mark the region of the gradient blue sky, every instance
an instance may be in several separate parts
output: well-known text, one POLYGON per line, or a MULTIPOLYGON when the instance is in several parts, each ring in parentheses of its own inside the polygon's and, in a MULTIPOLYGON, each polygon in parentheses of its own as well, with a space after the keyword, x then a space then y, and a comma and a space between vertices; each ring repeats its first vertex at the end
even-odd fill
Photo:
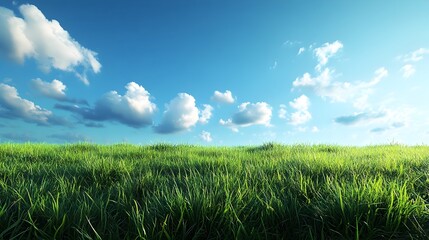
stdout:
POLYGON ((17 1, 0 2, 0 142, 23 142, 30 141, 56 143, 84 141, 106 144, 122 142, 145 144, 164 142, 178 144, 225 145, 253 145, 271 141, 286 143, 361 145, 397 142, 407 144, 427 144, 429 140, 429 114, 427 89, 429 89, 429 1, 407 1, 216 1, 212 0, 184 1, 17 1))

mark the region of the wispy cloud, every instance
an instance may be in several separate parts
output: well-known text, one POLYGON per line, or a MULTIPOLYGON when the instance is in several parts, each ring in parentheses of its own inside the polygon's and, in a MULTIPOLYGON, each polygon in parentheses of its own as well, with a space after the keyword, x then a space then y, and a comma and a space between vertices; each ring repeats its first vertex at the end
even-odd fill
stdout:
POLYGON ((34 5, 25 4, 20 6, 19 10, 23 18, 16 17, 12 11, 6 8, 0 7, 0 50, 9 57, 21 63, 27 58, 34 58, 39 64, 42 70, 48 71, 52 68, 64 71, 73 72, 86 84, 89 84, 86 73, 90 70, 96 73, 100 72, 101 65, 97 59, 97 53, 81 46, 78 42, 71 37, 67 31, 63 29, 59 22, 55 20, 48 20, 40 10, 34 5), (80 65, 84 70, 79 73, 77 69, 80 65))
POLYGON ((334 71, 326 67, 319 75, 312 77, 310 73, 305 73, 302 77, 296 78, 293 84, 293 89, 298 88, 303 88, 311 90, 323 98, 327 98, 333 102, 343 102, 352 101, 354 102, 354 106, 360 109, 364 109, 367 105, 366 101, 368 97, 372 92, 372 88, 378 84, 382 79, 388 76, 388 71, 383 67, 376 70, 372 79, 368 81, 363 81, 351 83, 352 82, 345 82, 333 81, 333 75, 334 71))
POLYGON ((332 43, 328 43, 328 42, 322 45, 321 47, 314 49, 315 56, 317 57, 318 61, 318 63, 316 67, 316 70, 321 71, 322 67, 323 67, 328 63, 329 59, 335 55, 339 50, 343 48, 343 44, 339 41, 338 40, 332 43))
POLYGON ((56 139, 62 142, 88 142, 89 140, 89 138, 81 134, 75 133, 57 133, 59 134, 54 134, 47 136, 50 138, 56 139))
POLYGON ((414 75, 416 71, 414 66, 410 64, 405 64, 407 65, 404 65, 401 69, 402 74, 405 79, 407 79, 414 75))
POLYGON ((305 48, 304 47, 300 47, 298 51, 297 55, 301 55, 305 50, 305 48))
POLYGON ((362 112, 360 113, 355 113, 351 115, 342 116, 335 118, 335 122, 340 124, 347 125, 355 125, 359 123, 367 123, 372 120, 382 118, 386 116, 386 112, 362 112))
POLYGON ((364 111, 366 112, 355 113, 351 115, 342 116, 335 119, 335 122, 343 125, 354 126, 373 126, 370 131, 374 133, 379 133, 394 129, 403 128, 401 127, 407 126, 410 119, 414 112, 413 108, 406 107, 404 106, 400 106, 395 109, 383 108, 376 111, 372 110, 364 111))
POLYGON ((1 135, 0 136, 3 138, 7 141, 20 142, 35 142, 39 141, 38 139, 33 137, 29 134, 11 133, 5 133, 1 135))
POLYGON ((398 57, 399 59, 404 61, 405 62, 418 62, 424 59, 424 56, 429 54, 429 49, 425 48, 420 48, 416 50, 407 54, 403 55, 398 57))
POLYGON ((382 133, 392 129, 402 128, 403 127, 406 125, 404 122, 394 122, 386 126, 380 127, 376 127, 370 130, 370 132, 375 133, 382 133))
POLYGON ((270 66, 270 70, 273 70, 277 68, 278 62, 276 61, 275 60, 272 66, 270 66))

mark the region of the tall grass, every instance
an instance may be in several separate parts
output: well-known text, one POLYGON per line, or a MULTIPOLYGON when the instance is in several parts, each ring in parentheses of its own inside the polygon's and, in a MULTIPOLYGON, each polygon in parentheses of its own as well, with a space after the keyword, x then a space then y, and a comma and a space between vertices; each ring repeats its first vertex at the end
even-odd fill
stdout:
POLYGON ((0 239, 378 239, 429 239, 429 148, 425 146, 411 147, 396 145, 361 147, 346 147, 326 145, 300 145, 286 146, 270 143, 255 147, 205 147, 181 145, 177 146, 162 144, 147 146, 119 145, 105 146, 86 144, 62 145, 32 144, 0 144, 0 239))

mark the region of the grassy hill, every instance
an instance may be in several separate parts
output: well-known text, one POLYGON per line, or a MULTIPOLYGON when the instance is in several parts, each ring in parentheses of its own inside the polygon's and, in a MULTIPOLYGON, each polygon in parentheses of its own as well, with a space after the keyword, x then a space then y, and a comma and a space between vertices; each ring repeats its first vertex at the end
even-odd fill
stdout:
POLYGON ((149 146, 119 145, 106 146, 86 144, 64 145, 30 144, 0 144, 0 239, 236 239, 389 239, 429 238, 429 147, 392 145, 361 147, 347 147, 324 145, 298 145, 286 146, 269 143, 256 147, 205 147, 181 145, 177 146, 161 144, 149 146))

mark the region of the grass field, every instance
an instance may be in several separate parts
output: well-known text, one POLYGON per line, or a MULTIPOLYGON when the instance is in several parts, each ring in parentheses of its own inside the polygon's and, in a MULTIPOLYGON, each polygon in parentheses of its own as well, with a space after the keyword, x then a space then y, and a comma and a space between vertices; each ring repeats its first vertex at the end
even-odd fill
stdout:
POLYGON ((298 145, 286 146, 269 143, 256 147, 223 147, 175 146, 163 144, 148 146, 119 145, 105 146, 86 144, 64 145, 30 144, 0 144, 0 239, 232 239, 429 239, 429 147, 423 146, 410 147, 397 145, 358 147, 345 147, 325 145, 298 145))

